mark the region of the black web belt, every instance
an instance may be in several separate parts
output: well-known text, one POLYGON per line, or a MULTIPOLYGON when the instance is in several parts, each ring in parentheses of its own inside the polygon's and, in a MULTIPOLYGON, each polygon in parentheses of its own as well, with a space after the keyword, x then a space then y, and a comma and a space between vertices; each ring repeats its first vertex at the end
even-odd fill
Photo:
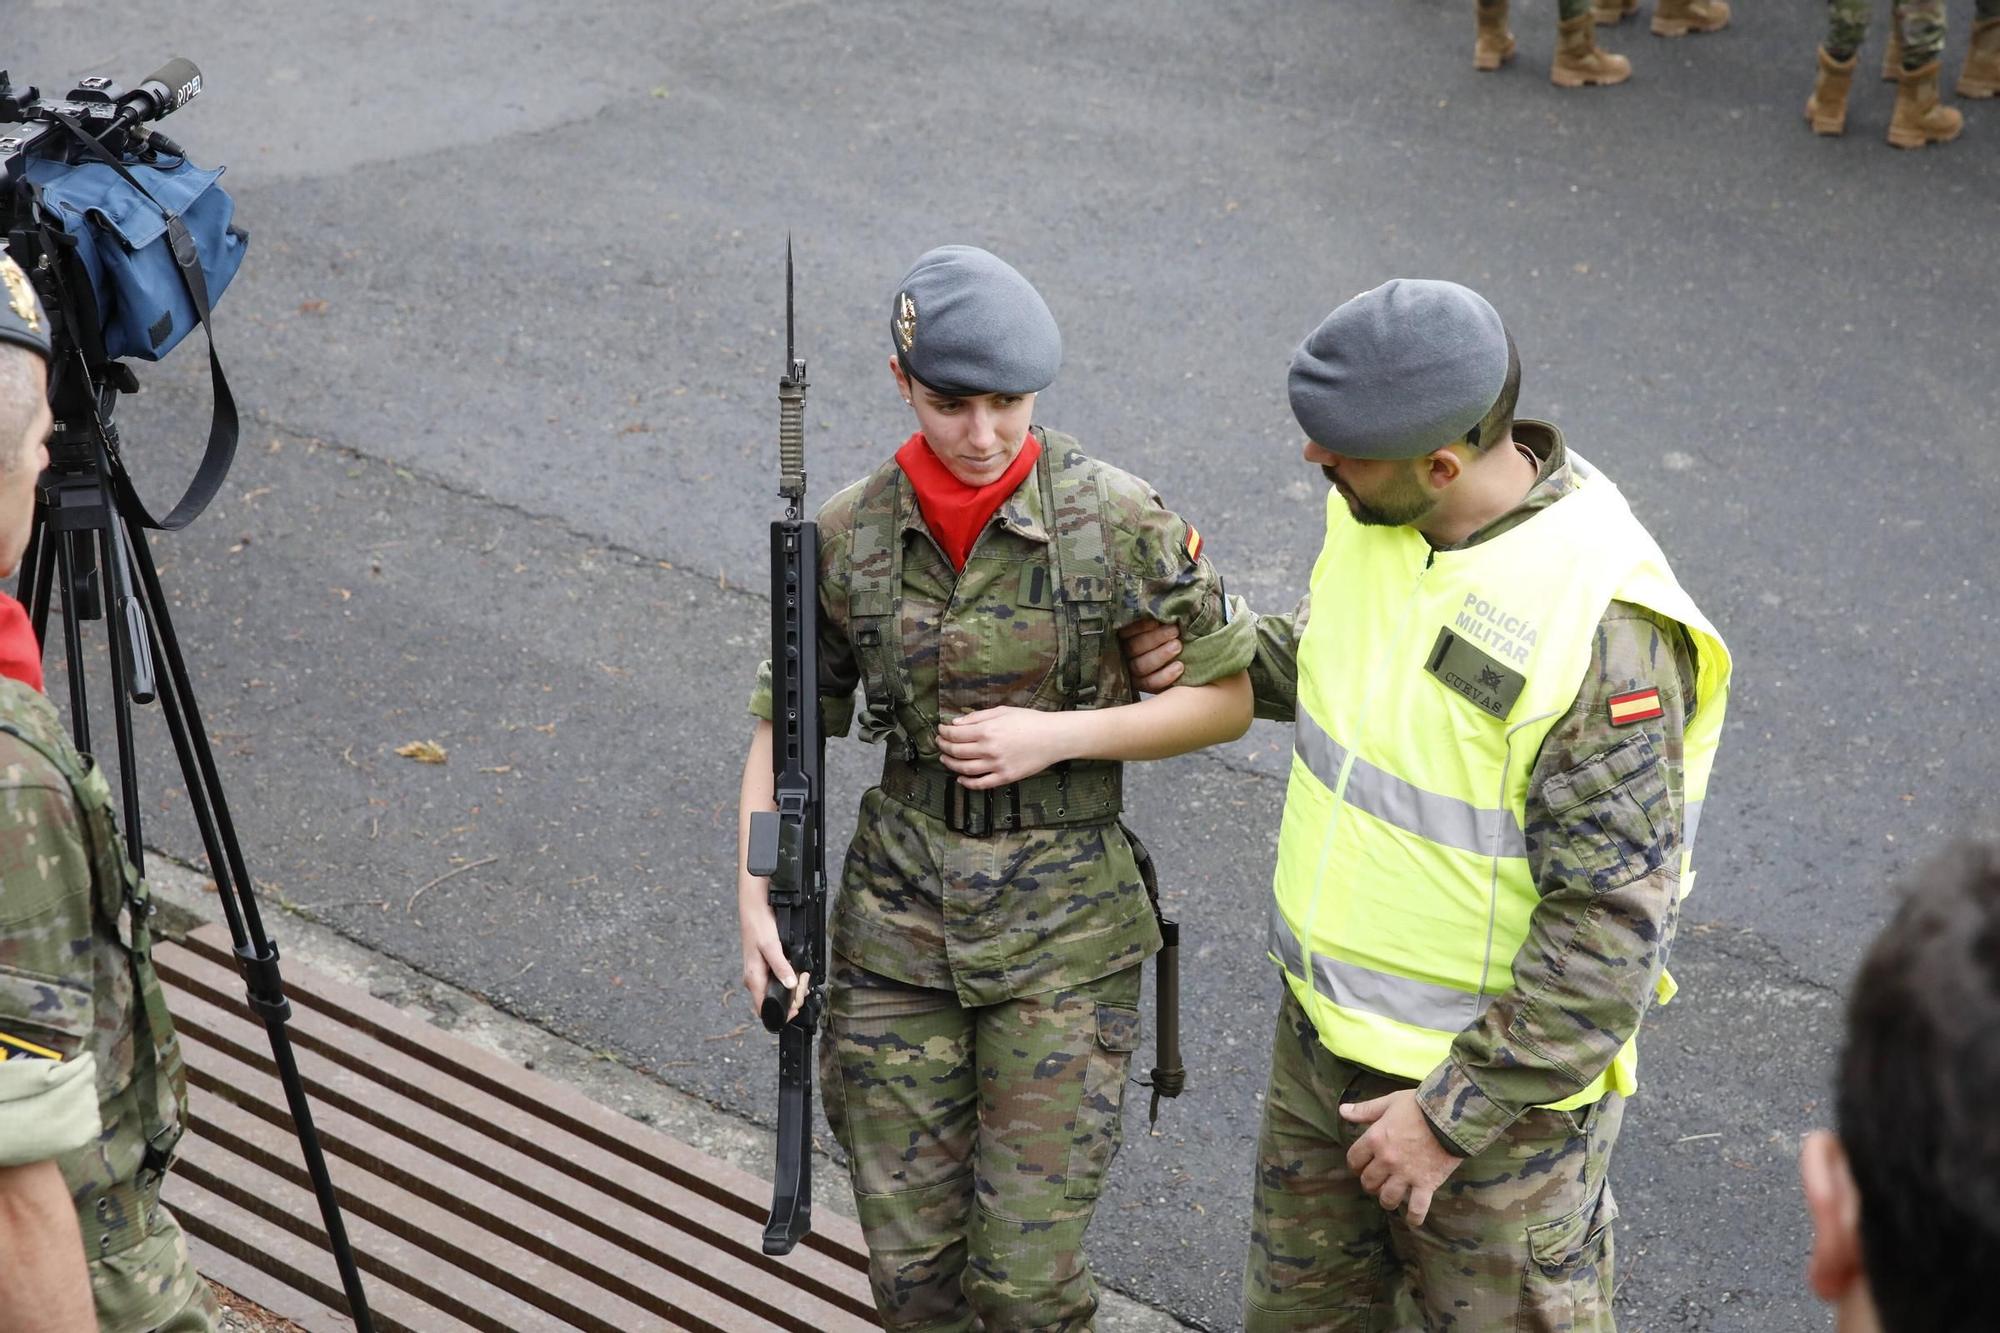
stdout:
POLYGON ((971 836, 1030 828, 1111 823, 1122 811, 1122 764, 1104 761, 1068 762, 1012 784, 985 790, 969 790, 959 785, 954 774, 940 764, 907 761, 892 753, 885 758, 880 787, 899 801, 943 821, 951 830, 971 836))

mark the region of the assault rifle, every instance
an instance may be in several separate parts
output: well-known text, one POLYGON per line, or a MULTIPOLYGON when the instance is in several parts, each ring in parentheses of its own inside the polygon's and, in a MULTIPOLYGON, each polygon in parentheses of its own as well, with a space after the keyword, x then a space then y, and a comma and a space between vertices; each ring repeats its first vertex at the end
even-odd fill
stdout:
POLYGON ((824 740, 819 703, 817 648, 820 622, 817 586, 819 535, 817 524, 803 517, 805 487, 803 427, 806 385, 806 362, 794 357, 792 253, 787 239, 787 372, 779 383, 780 496, 787 501, 785 517, 771 523, 773 761, 775 810, 752 813, 746 866, 750 874, 769 877, 769 896, 786 959, 797 973, 810 974, 810 990, 797 1015, 786 1021, 792 992, 772 974, 759 1011, 765 1027, 780 1037, 778 1140, 773 1207, 763 1235, 764 1254, 786 1255, 811 1228, 810 1120, 813 1109, 813 1041, 825 1000, 827 890, 824 857, 824 740))

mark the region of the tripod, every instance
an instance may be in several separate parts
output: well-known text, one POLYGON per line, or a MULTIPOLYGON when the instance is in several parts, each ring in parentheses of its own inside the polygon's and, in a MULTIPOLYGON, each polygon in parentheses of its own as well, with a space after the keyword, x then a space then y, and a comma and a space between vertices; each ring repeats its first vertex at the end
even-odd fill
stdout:
POLYGON ((45 653, 52 593, 60 577, 62 626, 72 729, 78 751, 92 753, 82 620, 106 619, 126 853, 143 876, 145 860, 131 706, 159 701, 176 752, 196 824, 217 888, 251 1009, 263 1022, 357 1333, 373 1333, 372 1321, 286 1029, 291 1009, 280 978, 277 946, 265 934, 238 838, 148 543, 133 537, 134 515, 144 515, 120 460, 118 431, 111 418, 118 393, 137 391, 137 380, 120 361, 91 367, 82 353, 59 338, 49 386, 57 425, 49 443, 51 464, 39 482, 35 518, 16 589, 45 653))

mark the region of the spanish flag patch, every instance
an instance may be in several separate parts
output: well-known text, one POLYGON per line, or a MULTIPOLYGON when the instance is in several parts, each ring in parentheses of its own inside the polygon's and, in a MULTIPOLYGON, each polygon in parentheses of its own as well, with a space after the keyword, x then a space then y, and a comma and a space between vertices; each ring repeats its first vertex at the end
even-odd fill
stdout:
POLYGON ((1190 523, 1184 547, 1188 560, 1192 563, 1199 560, 1203 547, 1203 539, 1197 530, 1190 523))
POLYGON ((0 1032, 0 1061, 12 1059, 42 1059, 61 1062, 64 1057, 60 1051, 31 1042, 4 1032, 0 1032))
POLYGON ((1660 718, 1663 714, 1658 688, 1650 688, 1612 696, 1608 701, 1612 725, 1625 725, 1660 718))

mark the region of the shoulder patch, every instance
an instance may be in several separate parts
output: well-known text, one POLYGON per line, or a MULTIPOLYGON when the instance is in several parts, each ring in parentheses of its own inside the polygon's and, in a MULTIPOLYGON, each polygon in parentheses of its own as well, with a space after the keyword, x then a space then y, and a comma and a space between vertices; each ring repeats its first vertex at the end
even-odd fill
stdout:
POLYGON ((1188 525, 1187 536, 1182 547, 1189 563, 1195 563, 1199 561, 1203 548, 1203 540, 1197 529, 1190 523, 1188 525))
POLYGON ((1658 688, 1649 688, 1611 696, 1607 701, 1611 723, 1616 727, 1660 718, 1664 713, 1658 688))

